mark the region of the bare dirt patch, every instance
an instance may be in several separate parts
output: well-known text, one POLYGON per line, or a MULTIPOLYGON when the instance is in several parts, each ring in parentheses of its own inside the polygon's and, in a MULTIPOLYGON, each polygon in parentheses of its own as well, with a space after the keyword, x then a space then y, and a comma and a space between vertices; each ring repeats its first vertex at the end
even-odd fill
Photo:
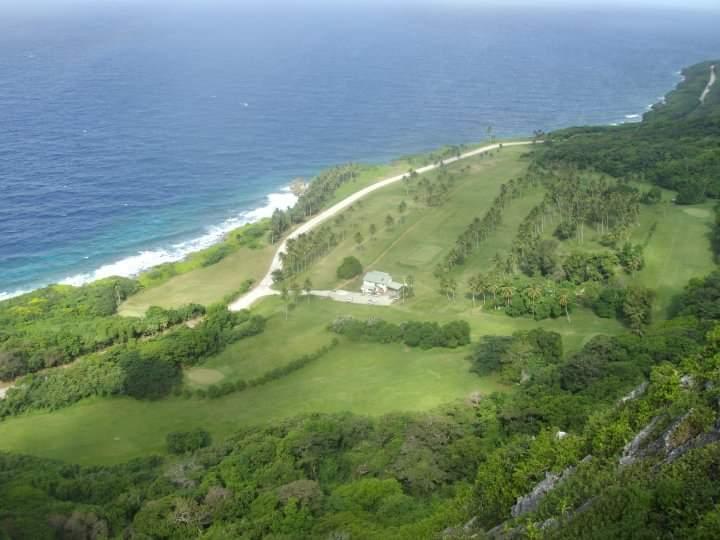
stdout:
POLYGON ((708 218, 711 214, 710 210, 703 208, 683 208, 683 212, 694 217, 703 218, 708 218))
POLYGON ((216 383, 222 380, 224 376, 221 372, 213 369, 201 368, 193 368, 187 372, 187 377, 190 382, 200 385, 208 385, 216 383))

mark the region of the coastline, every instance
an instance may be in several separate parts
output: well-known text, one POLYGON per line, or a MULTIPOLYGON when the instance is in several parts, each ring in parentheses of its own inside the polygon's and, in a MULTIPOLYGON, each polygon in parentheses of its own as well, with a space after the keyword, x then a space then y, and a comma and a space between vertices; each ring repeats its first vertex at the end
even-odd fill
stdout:
POLYGON ((161 265, 183 261, 192 255, 212 247, 223 241, 229 234, 246 226, 270 217, 275 209, 286 209, 294 205, 297 199, 288 186, 266 195, 266 204, 250 210, 243 211, 219 224, 208 226, 204 234, 177 243, 164 248, 148 249, 100 266, 90 271, 71 275, 56 281, 50 281, 41 285, 13 291, 0 291, 0 302, 55 284, 64 285, 80 286, 112 276, 135 278, 161 265))
MULTIPOLYGON (((89 271, 72 274, 57 280, 48 280, 36 285, 12 291, 0 291, 0 302, 55 284, 79 286, 112 276, 136 278, 147 272, 151 271, 161 265, 180 262, 195 254, 217 245, 230 233, 248 225, 269 217, 276 208, 286 209, 295 204, 297 197, 290 192, 289 185, 279 190, 266 195, 266 205, 254 209, 243 211, 219 224, 207 226, 204 234, 165 247, 143 250, 97 267, 89 271)), ((625 114, 624 120, 619 123, 634 123, 642 121, 644 114, 625 114)), ((648 105, 645 112, 660 103, 664 103, 666 96, 662 96, 652 105, 648 105)), ((681 72, 675 72, 681 83, 684 77, 681 72)), ((607 125, 618 125, 619 122, 612 122, 607 125)), ((429 152, 422 152, 417 155, 423 155, 429 152)))

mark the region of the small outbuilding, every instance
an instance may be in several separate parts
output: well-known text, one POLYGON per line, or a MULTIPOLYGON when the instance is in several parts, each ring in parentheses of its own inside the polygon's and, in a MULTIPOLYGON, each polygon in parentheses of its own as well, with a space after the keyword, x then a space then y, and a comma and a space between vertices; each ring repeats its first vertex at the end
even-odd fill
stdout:
POLYGON ((363 279, 363 283, 361 289, 362 293, 368 295, 385 295, 398 296, 400 293, 404 285, 393 280, 391 275, 387 273, 379 271, 371 271, 366 273, 363 279))

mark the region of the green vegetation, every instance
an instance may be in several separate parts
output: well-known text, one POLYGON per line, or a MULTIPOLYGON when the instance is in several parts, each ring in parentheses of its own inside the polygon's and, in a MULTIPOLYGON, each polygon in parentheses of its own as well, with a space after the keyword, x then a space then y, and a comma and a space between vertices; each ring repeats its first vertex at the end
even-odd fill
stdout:
POLYGON ((381 319, 372 318, 362 322, 351 317, 342 317, 335 320, 329 325, 329 329, 335 333, 346 336, 353 340, 386 343, 401 342, 410 347, 419 347, 423 349, 430 349, 434 347, 455 348, 470 344, 470 326, 466 321, 460 320, 449 322, 441 326, 436 322, 427 322, 405 321, 399 324, 389 323, 381 319))
POLYGON ((348 256, 343 259, 342 263, 338 267, 336 273, 337 277, 340 279, 348 280, 360 275, 364 269, 358 259, 352 256, 348 256))
POLYGON ((11 380, 19 376, 66 364, 83 355, 100 351, 115 344, 127 344, 141 338, 157 335, 171 327, 201 316, 206 310, 201 306, 192 304, 176 309, 167 310, 156 308, 150 310, 144 318, 122 318, 115 315, 118 305, 137 290, 138 284, 133 280, 118 278, 108 278, 80 288, 56 285, 44 288, 0 303, 0 380, 11 380))
POLYGON ((126 395, 139 399, 155 399, 165 396, 181 381, 181 367, 195 364, 203 357, 216 353, 230 343, 264 331, 265 321, 263 317, 245 312, 231 313, 221 304, 210 309, 201 324, 193 329, 182 327, 167 333, 156 339, 122 344, 102 352, 84 357, 66 369, 48 370, 42 374, 29 375, 17 381, 0 403, 0 418, 38 409, 60 409, 90 396, 103 396, 126 395))
POLYGON ((166 438, 167 449, 170 454, 183 454, 195 451, 208 446, 212 443, 210 435, 207 431, 200 429, 196 429, 192 431, 180 432, 173 432, 168 434, 166 438))
MULTIPOLYGON (((717 196, 717 92, 697 101, 709 63, 686 70, 687 81, 639 125, 565 130, 547 136, 549 143, 533 149, 508 148, 420 175, 412 171, 403 181, 368 196, 323 225, 289 243, 282 270, 274 275, 280 294, 236 315, 221 305, 167 310, 152 306, 141 320, 117 317, 118 304, 132 302, 140 284, 132 280, 109 280, 87 288, 50 288, 0 305, 0 368, 39 371, 18 381, 1 402, 0 448, 39 457, 0 454, 0 536, 36 538, 156 537, 160 538, 710 538, 717 534, 720 455, 720 275, 712 262, 718 246, 718 210, 703 198, 717 196), (357 289, 363 268, 391 272, 407 291, 391 306, 358 305, 301 295, 314 287, 357 289), (59 348, 62 364, 79 357, 69 368, 45 367, 59 348), (46 457, 94 466, 67 465, 46 457)), ((209 299, 249 286, 254 275, 248 262, 235 274, 221 266, 246 248, 260 254, 298 223, 372 180, 372 171, 401 171, 463 152, 453 146, 425 158, 410 158, 381 169, 346 165, 323 172, 304 192, 297 206, 202 255, 196 268, 168 280, 167 268, 139 294, 158 294, 183 280, 217 279, 209 299)), ((170 292, 172 303, 199 298, 170 292)))
POLYGON ((706 197, 717 198, 720 194, 720 162, 716 150, 720 137, 719 123, 720 113, 720 99, 717 91, 711 92, 703 105, 698 99, 709 78, 711 64, 720 65, 720 61, 708 61, 683 70, 684 80, 675 91, 669 94, 665 103, 655 105, 652 110, 644 115, 643 122, 611 127, 587 127, 562 130, 550 134, 539 156, 541 163, 572 162, 583 168, 593 168, 619 178, 634 177, 677 191, 677 202, 681 204, 702 203, 706 197))

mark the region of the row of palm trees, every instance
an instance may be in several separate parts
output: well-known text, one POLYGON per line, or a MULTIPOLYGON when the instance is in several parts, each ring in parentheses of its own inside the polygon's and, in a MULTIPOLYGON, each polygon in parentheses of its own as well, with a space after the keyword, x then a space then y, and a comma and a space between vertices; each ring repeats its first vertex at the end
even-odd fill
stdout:
POLYGON ((501 185, 500 191, 482 218, 476 217, 458 237, 454 246, 434 271, 438 278, 447 277, 454 267, 464 264, 465 259, 475 250, 479 248, 480 244, 502 223, 503 214, 509 202, 520 197, 529 186, 537 182, 536 175, 528 174, 522 177, 512 179, 501 185))

